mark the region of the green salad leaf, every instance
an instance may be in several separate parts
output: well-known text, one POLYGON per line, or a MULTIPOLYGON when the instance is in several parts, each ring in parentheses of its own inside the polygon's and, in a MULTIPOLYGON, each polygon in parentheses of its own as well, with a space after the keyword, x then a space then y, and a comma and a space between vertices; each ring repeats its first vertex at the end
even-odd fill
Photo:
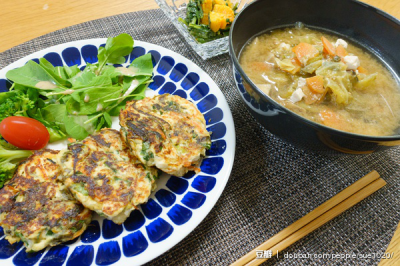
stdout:
POLYGON ((55 67, 48 61, 44 58, 40 58, 39 61, 39 66, 43 68, 56 82, 56 83, 65 87, 71 87, 71 84, 68 80, 67 82, 68 76, 64 68, 65 67, 55 67))
POLYGON ((104 47, 99 47, 98 54, 98 62, 93 64, 87 63, 83 71, 77 65, 71 66, 54 67, 46 58, 39 58, 39 64, 34 61, 29 61, 22 67, 8 71, 6 77, 14 83, 10 92, 0 94, 0 121, 8 116, 21 115, 36 119, 44 124, 50 133, 50 143, 67 137, 71 137, 79 140, 83 139, 95 131, 105 127, 111 127, 112 121, 111 116, 117 116, 128 100, 142 99, 153 74, 153 66, 151 54, 146 54, 137 58, 127 67, 115 67, 114 64, 123 64, 133 49, 134 42, 131 36, 124 33, 112 38, 108 38, 104 47))
POLYGON ((124 33, 112 38, 108 38, 105 47, 100 47, 98 55, 99 66, 98 70, 99 74, 106 63, 117 64, 121 64, 125 62, 125 56, 129 55, 133 49, 134 42, 132 37, 125 33, 124 33))
POLYGON ((46 84, 51 88, 50 84, 53 84, 53 89, 60 85, 53 77, 52 75, 48 73, 45 69, 34 61, 30 60, 22 67, 10 70, 6 74, 7 79, 11 80, 15 83, 26 87, 30 87, 38 89, 43 89, 43 87, 40 87, 40 84, 46 84))
POLYGON ((152 76, 153 71, 153 67, 151 55, 152 54, 148 53, 135 59, 133 61, 128 68, 130 71, 131 69, 134 74, 135 75, 125 74, 125 76, 152 76))
POLYGON ((87 115, 95 113, 101 111, 111 105, 113 102, 106 100, 117 98, 121 95, 122 89, 121 87, 107 87, 99 89, 97 88, 92 88, 85 91, 80 95, 80 99, 79 104, 80 106, 78 114, 81 115, 87 115), (89 99, 86 103, 85 99, 89 99))
POLYGON ((67 134, 71 137, 80 140, 85 138, 90 134, 95 131, 96 127, 96 122, 100 122, 96 120, 89 120, 94 117, 88 116, 82 116, 73 115, 69 114, 66 112, 63 120, 65 124, 67 134), (89 121, 88 123, 86 122, 89 121))

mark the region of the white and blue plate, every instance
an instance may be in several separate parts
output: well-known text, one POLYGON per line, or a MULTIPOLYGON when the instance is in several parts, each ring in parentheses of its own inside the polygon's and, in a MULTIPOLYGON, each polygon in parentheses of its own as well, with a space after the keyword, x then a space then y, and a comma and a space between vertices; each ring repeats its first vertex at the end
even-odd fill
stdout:
MULTIPOLYGON (((26 253, 21 242, 10 245, 4 237, 4 232, 0 227, 0 265, 32 265, 49 266, 66 265, 70 266, 103 265, 138 265, 146 263, 167 251, 188 235, 209 213, 220 196, 230 176, 235 154, 235 134, 232 116, 225 98, 215 82, 200 68, 192 62, 177 53, 156 45, 136 40, 134 48, 124 65, 126 66, 136 58, 146 53, 151 53, 154 66, 154 81, 149 86, 148 95, 170 93, 191 100, 203 114, 207 122, 207 128, 211 133, 212 144, 201 166, 201 173, 190 172, 182 178, 163 174, 157 182, 157 189, 152 193, 148 202, 135 210, 123 224, 119 225, 95 215, 89 227, 79 238, 36 253, 26 253)), ((25 57, 0 70, 0 92, 8 91, 11 85, 5 77, 8 70, 23 66, 28 61, 44 57, 55 66, 67 65, 71 66, 76 64, 82 67, 87 63, 96 63, 98 47, 105 45, 106 39, 91 39, 72 42, 51 47, 25 57)), ((66 142, 47 145, 49 148, 56 149, 66 148, 66 142)), ((113 128, 120 129, 117 117, 113 121, 113 128)))

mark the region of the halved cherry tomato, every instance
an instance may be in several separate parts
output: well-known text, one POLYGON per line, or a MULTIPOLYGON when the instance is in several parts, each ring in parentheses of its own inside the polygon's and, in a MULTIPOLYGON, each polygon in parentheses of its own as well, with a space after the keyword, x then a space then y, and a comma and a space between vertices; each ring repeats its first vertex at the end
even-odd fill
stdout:
POLYGON ((45 147, 49 140, 50 136, 48 131, 44 125, 38 121, 34 119, 26 117, 16 116, 12 116, 4 119, 0 124, 0 133, 4 139, 13 145, 19 148, 27 150, 37 150, 45 147))

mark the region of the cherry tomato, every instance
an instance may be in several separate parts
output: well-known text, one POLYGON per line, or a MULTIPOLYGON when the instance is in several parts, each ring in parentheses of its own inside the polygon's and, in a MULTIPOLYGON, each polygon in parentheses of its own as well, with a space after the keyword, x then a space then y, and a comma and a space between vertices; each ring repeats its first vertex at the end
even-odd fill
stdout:
POLYGON ((0 124, 0 133, 3 138, 11 144, 19 148, 27 150, 37 150, 45 147, 48 142, 50 137, 49 133, 44 125, 38 121, 34 119, 26 117, 16 116, 12 116, 4 119, 0 124))

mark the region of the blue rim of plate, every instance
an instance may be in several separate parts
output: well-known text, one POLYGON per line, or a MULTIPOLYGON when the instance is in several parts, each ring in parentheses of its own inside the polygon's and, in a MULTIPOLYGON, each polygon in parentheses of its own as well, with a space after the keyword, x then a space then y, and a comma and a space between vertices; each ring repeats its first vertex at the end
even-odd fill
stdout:
MULTIPOLYGON (((34 253, 26 253, 21 242, 11 245, 4 237, 4 233, 0 226, 0 260, 2 265, 38 265, 43 266, 52 265, 125 265, 141 265, 159 256, 174 246, 195 229, 211 210, 222 193, 231 173, 235 152, 235 130, 232 116, 225 98, 215 82, 202 69, 186 58, 174 52, 160 46, 136 40, 134 49, 126 59, 125 67, 140 55, 151 53, 154 67, 153 81, 149 86, 149 95, 168 93, 181 96, 193 102, 204 115, 207 123, 207 130, 211 132, 212 145, 201 165, 201 173, 190 172, 183 177, 177 177, 163 174, 157 182, 157 189, 152 193, 148 202, 132 212, 130 216, 122 225, 118 225, 95 214, 93 220, 87 230, 77 239, 34 253)), ((57 45, 31 54, 0 70, 0 93, 8 90, 12 84, 4 78, 7 71, 22 66, 28 61, 44 57, 55 66, 79 64, 80 68, 87 63, 96 63, 98 47, 105 45, 106 39, 90 39, 57 45)), ((49 148, 58 149, 65 147, 66 143, 49 144, 49 148)), ((114 119, 113 128, 119 129, 118 119, 114 119)))

